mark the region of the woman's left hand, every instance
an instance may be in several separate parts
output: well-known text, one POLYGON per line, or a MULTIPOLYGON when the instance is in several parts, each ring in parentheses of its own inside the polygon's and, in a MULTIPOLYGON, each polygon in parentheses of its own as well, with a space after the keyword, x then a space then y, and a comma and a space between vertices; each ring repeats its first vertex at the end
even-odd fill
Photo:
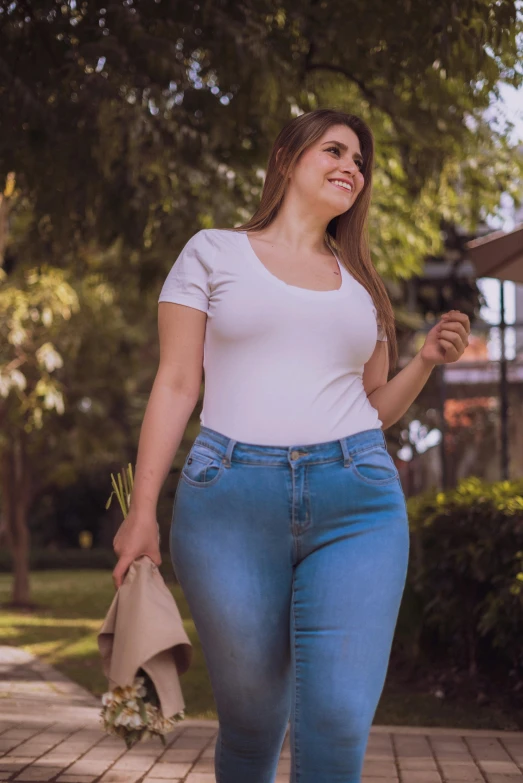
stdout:
POLYGON ((426 363, 437 365, 455 362, 462 356, 468 344, 468 337, 470 333, 470 322, 468 316, 457 310, 452 310, 443 315, 438 323, 430 331, 420 352, 421 357, 426 363))

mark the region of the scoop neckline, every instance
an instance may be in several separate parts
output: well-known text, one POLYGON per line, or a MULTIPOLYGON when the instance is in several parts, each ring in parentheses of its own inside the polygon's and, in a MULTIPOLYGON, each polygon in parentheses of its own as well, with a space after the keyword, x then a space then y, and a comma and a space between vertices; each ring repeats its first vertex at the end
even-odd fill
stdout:
POLYGON ((245 229, 236 233, 243 235, 248 255, 252 262, 252 266, 262 275, 276 284, 297 295, 309 298, 331 298, 338 297, 345 294, 349 284, 349 276, 347 271, 334 252, 331 248, 329 248, 333 254, 337 262, 341 277, 341 285, 338 289, 320 290, 306 288, 287 283, 279 278, 269 271, 255 252, 245 229))

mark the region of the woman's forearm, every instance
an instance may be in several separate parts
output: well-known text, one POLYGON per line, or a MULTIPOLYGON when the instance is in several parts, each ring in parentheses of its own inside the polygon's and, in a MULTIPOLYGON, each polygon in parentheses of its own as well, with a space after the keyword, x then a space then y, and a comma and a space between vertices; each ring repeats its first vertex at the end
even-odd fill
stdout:
POLYGON ((409 363, 388 382, 374 390, 368 397, 373 407, 377 410, 384 430, 389 427, 401 418, 415 400, 425 385, 435 365, 424 361, 418 352, 409 363))
POLYGON ((152 388, 142 424, 138 447, 134 483, 131 502, 131 508, 136 512, 155 513, 160 491, 166 478, 182 439, 190 416, 196 404, 196 400, 185 393, 174 389, 162 379, 158 374, 152 388))

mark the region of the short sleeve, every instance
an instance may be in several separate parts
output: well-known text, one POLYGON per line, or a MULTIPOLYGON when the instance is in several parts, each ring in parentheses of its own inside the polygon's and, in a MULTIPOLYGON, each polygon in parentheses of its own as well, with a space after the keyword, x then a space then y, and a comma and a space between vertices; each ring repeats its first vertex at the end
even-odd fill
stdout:
POLYGON ((214 252, 207 230, 203 229, 192 236, 182 249, 171 268, 165 280, 159 296, 158 302, 169 302, 183 304, 197 309, 207 313, 209 309, 210 285, 214 252))

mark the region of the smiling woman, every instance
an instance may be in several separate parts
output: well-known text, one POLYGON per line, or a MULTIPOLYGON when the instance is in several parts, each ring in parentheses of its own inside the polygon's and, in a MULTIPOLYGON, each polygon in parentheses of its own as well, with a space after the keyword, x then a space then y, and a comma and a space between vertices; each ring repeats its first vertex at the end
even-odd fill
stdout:
POLYGON ((282 249, 286 258, 274 258, 273 268, 290 268, 295 278, 300 270, 306 280, 309 270, 318 272, 318 265, 326 256, 326 248, 330 248, 353 277, 368 293, 375 309, 380 337, 387 341, 389 367, 394 367, 397 357, 397 350, 393 311, 387 291, 372 263, 365 227, 371 198, 374 145, 372 134, 367 125, 357 116, 326 109, 304 114, 287 124, 275 140, 269 161, 260 204, 252 219, 233 230, 248 232, 257 253, 261 256, 261 243, 282 249), (300 224, 299 231, 293 231, 300 239, 292 241, 287 228, 298 220, 300 224))
POLYGON ((170 269, 159 296, 160 365, 141 433, 131 509, 114 542, 120 558, 114 574, 117 581, 144 546, 155 555, 154 502, 198 396, 204 369, 205 390, 198 435, 186 459, 176 490, 169 541, 172 564, 189 606, 203 648, 219 716, 214 768, 219 781, 272 780, 289 720, 291 725, 291 780, 305 783, 359 782, 369 732, 383 686, 407 570, 409 530, 405 499, 397 470, 387 450, 383 429, 398 419, 416 397, 436 363, 455 360, 463 352, 470 326, 465 315, 450 312, 431 331, 416 358, 387 382, 396 354, 394 315, 386 288, 373 266, 367 240, 367 217, 371 195, 374 138, 368 126, 356 116, 325 108, 295 118, 279 133, 271 152, 259 208, 248 222, 234 228, 206 228, 189 238, 170 269))

